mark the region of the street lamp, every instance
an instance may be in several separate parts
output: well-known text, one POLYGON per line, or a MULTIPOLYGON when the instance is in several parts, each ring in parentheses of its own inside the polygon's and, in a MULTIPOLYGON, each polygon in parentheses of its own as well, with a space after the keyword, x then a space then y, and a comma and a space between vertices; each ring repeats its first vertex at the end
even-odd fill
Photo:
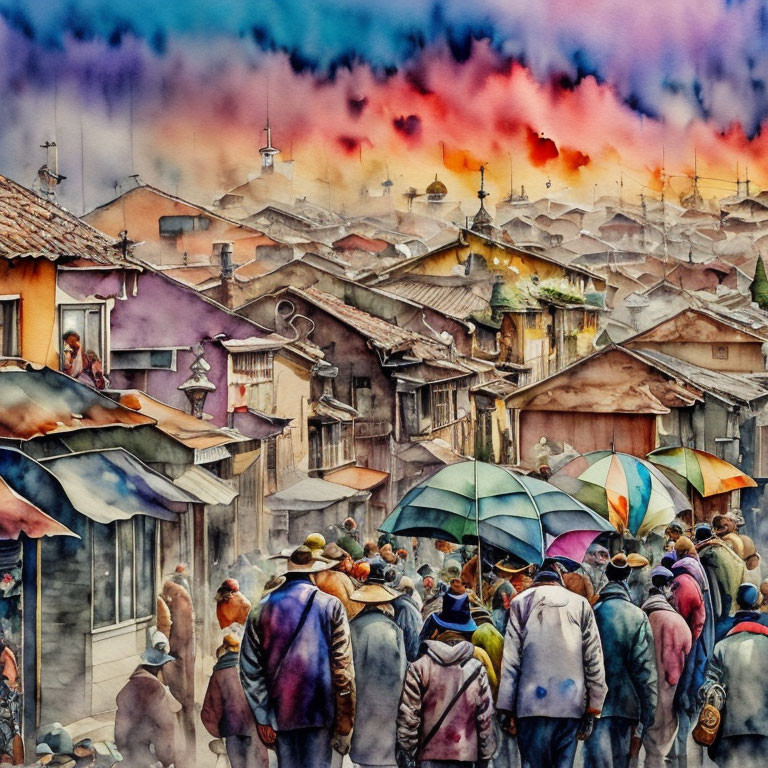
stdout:
POLYGON ((204 346, 202 341, 189 348, 195 357, 190 367, 193 375, 177 387, 187 396, 191 406, 191 414, 198 419, 203 419, 205 402, 209 393, 215 391, 216 387, 207 377, 206 373, 212 369, 204 358, 204 346))

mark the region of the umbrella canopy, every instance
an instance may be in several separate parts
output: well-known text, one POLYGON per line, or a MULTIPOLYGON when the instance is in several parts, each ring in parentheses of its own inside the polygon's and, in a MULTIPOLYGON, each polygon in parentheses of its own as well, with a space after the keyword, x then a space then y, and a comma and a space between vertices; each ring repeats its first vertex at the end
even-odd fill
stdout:
POLYGON ((682 511, 691 508, 684 496, 665 478, 661 472, 648 462, 628 454, 605 451, 594 451, 575 459, 552 476, 551 483, 570 494, 608 520, 618 530, 627 530, 634 536, 645 536, 655 528, 668 524, 682 511))
POLYGON ((579 563, 583 562, 587 551, 601 533, 600 531, 588 530, 574 530, 562 534, 554 539, 547 548, 546 553, 547 557, 567 557, 579 563))
POLYGON ((382 523, 380 530, 390 534, 439 538, 458 543, 475 543, 478 538, 529 563, 541 563, 544 555, 544 533, 556 536, 574 528, 599 530, 611 530, 607 523, 582 504, 548 483, 521 475, 501 467, 480 462, 468 461, 445 467, 406 494, 396 508, 382 523))
POLYGON ((0 477, 0 540, 17 539, 22 532, 31 538, 39 538, 43 536, 53 536, 62 535, 80 538, 68 528, 48 515, 39 508, 12 489, 4 480, 0 477))
POLYGON ((730 463, 710 453, 696 449, 678 446, 658 449, 647 455, 648 460, 654 464, 672 471, 692 485, 702 497, 706 497, 748 487, 757 487, 755 481, 730 463))

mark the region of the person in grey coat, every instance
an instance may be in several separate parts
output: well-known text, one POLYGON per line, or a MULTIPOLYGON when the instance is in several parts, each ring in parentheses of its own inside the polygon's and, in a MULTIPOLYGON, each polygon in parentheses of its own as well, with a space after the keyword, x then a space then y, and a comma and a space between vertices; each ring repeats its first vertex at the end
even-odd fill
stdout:
POLYGON ((700 700, 717 684, 725 689, 725 706, 722 711, 722 720, 716 741, 709 749, 709 755, 720 768, 751 768, 764 765, 768 754, 768 686, 765 679, 765 671, 768 666, 768 627, 748 616, 731 627, 724 639, 717 643, 706 669, 705 680, 699 693, 700 700))
POLYGON ((518 744, 524 768, 572 768, 578 739, 586 739, 593 726, 594 718, 600 714, 607 691, 602 647, 592 608, 585 598, 564 588, 556 564, 545 561, 530 587, 519 594, 511 602, 504 646, 501 677, 497 703, 506 732, 518 735, 518 744))
POLYGON ((371 578, 350 596, 351 600, 365 605, 350 623, 350 629, 354 664, 357 701, 356 721, 350 748, 350 757, 359 768, 394 768, 396 764, 396 723, 393 715, 397 710, 407 666, 406 650, 402 632, 395 622, 393 603, 398 594, 378 579, 372 569, 371 578))

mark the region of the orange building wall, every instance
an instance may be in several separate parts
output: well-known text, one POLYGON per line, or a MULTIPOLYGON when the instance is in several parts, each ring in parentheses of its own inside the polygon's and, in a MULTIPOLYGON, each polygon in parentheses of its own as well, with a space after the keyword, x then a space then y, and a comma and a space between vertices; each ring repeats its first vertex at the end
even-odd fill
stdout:
POLYGON ((9 295, 20 294, 20 355, 31 362, 48 365, 55 369, 59 368, 58 345, 54 337, 56 322, 56 266, 45 258, 29 259, 0 260, 0 294, 9 295))

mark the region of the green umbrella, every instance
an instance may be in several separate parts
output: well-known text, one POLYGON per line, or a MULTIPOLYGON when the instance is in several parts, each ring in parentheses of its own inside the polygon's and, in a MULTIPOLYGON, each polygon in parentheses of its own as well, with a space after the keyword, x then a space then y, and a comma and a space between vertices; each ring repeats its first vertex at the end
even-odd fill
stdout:
POLYGON ((570 530, 612 530, 610 524, 571 496, 546 482, 517 473, 499 466, 478 462, 469 461, 447 466, 407 493, 395 509, 382 523, 380 530, 390 534, 438 538, 457 543, 479 543, 478 539, 514 555, 526 562, 540 564, 544 556, 546 533, 554 537, 570 530))

